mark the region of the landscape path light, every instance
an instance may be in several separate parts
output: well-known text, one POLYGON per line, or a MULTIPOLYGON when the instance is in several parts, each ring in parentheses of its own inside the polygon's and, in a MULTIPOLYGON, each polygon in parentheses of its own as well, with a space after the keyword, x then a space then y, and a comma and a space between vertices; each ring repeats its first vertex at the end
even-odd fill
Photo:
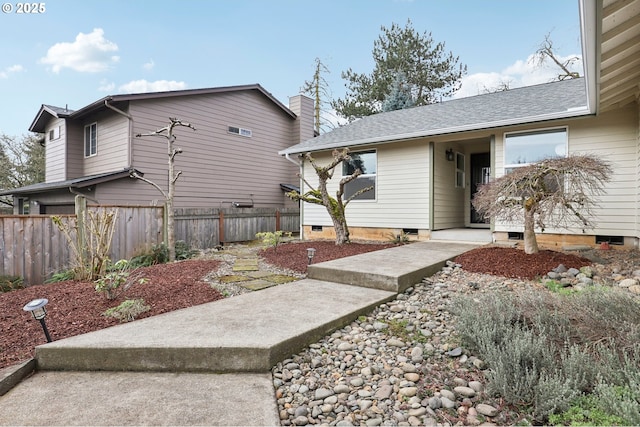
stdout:
POLYGON ((23 310, 31 313, 35 319, 39 321, 43 329, 47 342, 52 342, 51 338, 45 322, 46 312, 45 306, 48 302, 48 299, 42 298, 40 299, 36 299, 31 301, 23 307, 23 310))
POLYGON ((308 263, 311 264, 313 258, 314 258, 316 251, 316 249, 314 248, 307 248, 307 251, 308 263))

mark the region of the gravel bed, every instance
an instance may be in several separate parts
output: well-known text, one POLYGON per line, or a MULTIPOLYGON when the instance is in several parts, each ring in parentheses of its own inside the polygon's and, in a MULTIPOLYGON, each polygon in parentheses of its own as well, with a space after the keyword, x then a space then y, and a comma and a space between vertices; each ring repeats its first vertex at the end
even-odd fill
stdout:
MULTIPOLYGON (((455 319, 449 311, 450 304, 456 295, 501 291, 519 291, 533 288, 545 291, 541 280, 511 278, 464 271, 459 264, 449 263, 441 271, 371 312, 275 366, 272 371, 281 425, 334 425, 339 426, 362 425, 372 426, 455 425, 513 425, 530 418, 485 393, 485 362, 457 345, 455 319)), ((634 289, 627 284, 633 281, 637 286, 640 280, 637 251, 592 251, 579 254, 595 261, 588 272, 592 283, 625 287, 634 295, 634 289)), ((585 287, 584 278, 574 271, 561 268, 555 280, 563 279, 566 286, 585 287)))

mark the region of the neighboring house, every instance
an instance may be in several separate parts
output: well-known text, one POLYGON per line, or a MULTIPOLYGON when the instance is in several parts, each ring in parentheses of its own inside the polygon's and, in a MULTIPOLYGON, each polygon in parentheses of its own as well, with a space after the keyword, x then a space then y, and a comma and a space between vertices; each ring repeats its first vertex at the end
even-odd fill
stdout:
POLYGON ((176 91, 108 96, 78 110, 42 105, 29 130, 46 135, 46 182, 3 192, 14 197, 14 214, 49 214, 74 213, 74 197, 79 194, 100 205, 159 205, 165 202, 162 193, 149 184, 130 176, 133 170, 168 191, 168 159, 166 138, 158 136, 136 137, 136 135, 153 132, 168 125, 171 116, 194 125, 197 131, 184 127, 175 127, 175 148, 181 148, 183 152, 175 157, 175 169, 183 171, 176 183, 175 208, 273 207, 277 208, 298 206, 286 198, 284 189, 297 184, 297 167, 276 154, 279 150, 313 137, 313 100, 300 95, 291 98, 289 109, 258 84, 250 85, 176 91))
MULTIPOLYGON (((518 238, 523 226, 484 222, 473 209, 471 201, 479 185, 504 174, 508 170, 546 157, 574 153, 591 153, 611 162, 613 169, 612 179, 600 200, 595 229, 538 230, 538 241, 544 245, 584 244, 593 246, 602 241, 637 248, 640 235, 639 211, 640 207, 640 18, 640 0, 613 1, 582 0, 580 11, 585 77, 448 101, 431 105, 373 115, 283 150, 279 154, 299 162, 302 174, 311 185, 318 181, 308 162, 302 162, 302 155, 310 151, 319 164, 328 163, 333 149, 348 147, 364 167, 363 175, 347 186, 346 197, 363 186, 374 185, 374 190, 364 193, 349 204, 346 212, 352 239, 385 239, 403 232, 425 239, 447 236, 444 230, 484 228, 489 241, 518 238)), ((309 239, 334 237, 332 223, 323 206, 304 204, 302 212, 302 237, 309 239)), ((337 171, 329 190, 335 191, 341 172, 337 171)), ((464 230, 460 231, 453 238, 465 240, 464 230)))

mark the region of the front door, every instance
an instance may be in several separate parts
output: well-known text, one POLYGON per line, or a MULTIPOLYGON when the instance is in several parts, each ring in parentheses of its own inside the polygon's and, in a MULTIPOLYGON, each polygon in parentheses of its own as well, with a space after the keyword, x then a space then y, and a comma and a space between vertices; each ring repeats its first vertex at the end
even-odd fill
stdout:
MULTIPOLYGON (((480 185, 488 183, 491 175, 490 160, 490 153, 478 153, 470 155, 470 167, 471 179, 470 196, 472 201, 480 185)), ((470 203, 470 224, 485 224, 489 223, 489 219, 483 219, 474 208, 472 203, 470 203)))

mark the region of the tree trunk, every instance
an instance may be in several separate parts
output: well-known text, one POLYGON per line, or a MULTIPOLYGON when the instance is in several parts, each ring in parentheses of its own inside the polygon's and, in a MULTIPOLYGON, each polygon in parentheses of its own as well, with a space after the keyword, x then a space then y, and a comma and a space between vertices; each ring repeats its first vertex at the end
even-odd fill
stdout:
POLYGON ((175 261, 176 256, 175 251, 175 247, 174 204, 176 181, 174 162, 174 157, 175 155, 173 146, 175 139, 170 131, 168 139, 168 153, 169 157, 168 182, 168 191, 166 203, 167 213, 167 245, 169 261, 171 262, 175 261))
POLYGON ((336 245, 340 245, 345 244, 350 242, 349 236, 349 232, 348 227, 346 221, 341 219, 337 217, 332 217, 334 225, 334 229, 336 234, 336 242, 335 240, 336 245))
POLYGON ((539 252, 535 232, 534 210, 528 207, 525 207, 524 230, 524 250, 526 254, 534 254, 539 252))

